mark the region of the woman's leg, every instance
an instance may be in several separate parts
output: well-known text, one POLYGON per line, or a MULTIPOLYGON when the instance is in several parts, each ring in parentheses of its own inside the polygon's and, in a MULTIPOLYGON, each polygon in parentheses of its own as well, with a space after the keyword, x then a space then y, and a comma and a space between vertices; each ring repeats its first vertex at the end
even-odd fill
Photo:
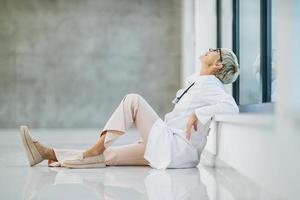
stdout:
MULTIPOLYGON (((133 149, 140 150, 136 153, 143 156, 144 148, 144 144, 147 144, 148 135, 154 123, 159 117, 150 105, 146 101, 143 97, 137 94, 127 94, 123 99, 108 121, 100 134, 100 138, 96 144, 91 147, 91 148, 84 152, 84 157, 94 156, 103 153, 107 147, 106 155, 109 157, 117 157, 119 161, 121 156, 122 151, 117 150, 124 148, 125 154, 135 157, 137 155, 132 155, 133 149), (143 140, 143 144, 133 144, 128 146, 116 147, 110 147, 114 149, 109 150, 109 146, 121 135, 125 133, 126 130, 132 126, 132 124, 135 124, 143 140), (118 154, 114 156, 111 156, 109 152, 114 152, 111 154, 118 154)), ((117 162, 114 160, 109 158, 110 162, 117 162)))
POLYGON ((83 152, 83 157, 89 157, 101 154, 105 150, 104 145, 105 138, 106 132, 105 133, 101 135, 99 139, 92 147, 87 150, 83 152))
POLYGON ((56 161, 60 159, 72 159, 81 155, 84 157, 94 156, 103 153, 106 158, 106 163, 109 165, 118 165, 128 164, 132 165, 139 164, 146 164, 148 163, 143 157, 145 149, 145 145, 147 142, 148 135, 154 123, 159 117, 149 104, 145 100, 144 98, 137 94, 126 94, 123 99, 108 121, 100 134, 99 141, 89 149, 83 152, 83 156, 80 152, 74 152, 70 150, 69 154, 64 151, 55 150, 44 146, 38 143, 36 145, 39 151, 43 156, 44 159, 56 161), (143 143, 132 144, 116 147, 109 147, 120 135, 124 134, 126 130, 132 126, 132 124, 135 124, 143 140, 143 143), (70 151, 72 154, 70 157, 70 151))
POLYGON ((108 165, 148 165, 149 163, 148 161, 144 159, 145 145, 143 142, 139 142, 131 144, 118 146, 108 147, 103 153, 103 154, 105 158, 105 164, 108 165))

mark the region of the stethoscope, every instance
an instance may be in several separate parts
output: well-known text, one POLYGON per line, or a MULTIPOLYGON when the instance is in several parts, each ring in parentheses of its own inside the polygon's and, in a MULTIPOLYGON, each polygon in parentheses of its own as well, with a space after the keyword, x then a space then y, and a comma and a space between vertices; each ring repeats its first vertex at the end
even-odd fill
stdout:
POLYGON ((179 97, 175 96, 177 97, 171 102, 174 104, 178 103, 179 101, 184 95, 195 83, 194 81, 179 97))

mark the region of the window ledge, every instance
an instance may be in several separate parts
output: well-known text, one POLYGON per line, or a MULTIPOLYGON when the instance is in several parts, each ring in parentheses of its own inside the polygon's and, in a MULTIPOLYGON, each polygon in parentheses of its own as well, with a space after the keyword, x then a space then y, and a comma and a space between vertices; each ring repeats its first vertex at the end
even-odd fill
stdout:
POLYGON ((229 115, 217 115, 214 117, 214 121, 224 123, 232 123, 237 124, 248 125, 253 126, 251 125, 260 126, 266 126, 271 127, 274 125, 275 119, 274 115, 270 114, 250 113, 239 113, 241 114, 229 115))

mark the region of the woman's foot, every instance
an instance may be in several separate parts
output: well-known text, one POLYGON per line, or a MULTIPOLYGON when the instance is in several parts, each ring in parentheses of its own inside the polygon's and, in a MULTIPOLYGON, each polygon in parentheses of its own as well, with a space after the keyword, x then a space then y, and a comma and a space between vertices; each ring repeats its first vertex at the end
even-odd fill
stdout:
POLYGON ((30 166, 33 166, 43 161, 44 159, 38 150, 35 144, 36 141, 32 138, 30 134, 27 126, 21 126, 20 128, 20 132, 22 140, 26 153, 30 166))
POLYGON ((84 152, 83 153, 83 158, 91 157, 99 155, 103 153, 104 149, 105 148, 101 149, 103 148, 97 148, 93 147, 89 149, 84 152))
POLYGON ((30 166, 33 166, 41 162, 46 159, 56 160, 56 157, 54 153, 53 149, 46 147, 38 142, 37 140, 33 139, 29 132, 28 127, 26 126, 20 126, 20 132, 22 140, 27 156, 30 166))
POLYGON ((54 150, 50 148, 43 145, 37 141, 34 141, 34 143, 37 149, 43 158, 44 159, 50 160, 57 161, 57 159, 55 155, 54 150))
POLYGON ((104 155, 102 154, 94 156, 83 158, 84 159, 67 160, 63 162, 61 166, 63 167, 77 169, 97 168, 102 168, 106 167, 104 155))

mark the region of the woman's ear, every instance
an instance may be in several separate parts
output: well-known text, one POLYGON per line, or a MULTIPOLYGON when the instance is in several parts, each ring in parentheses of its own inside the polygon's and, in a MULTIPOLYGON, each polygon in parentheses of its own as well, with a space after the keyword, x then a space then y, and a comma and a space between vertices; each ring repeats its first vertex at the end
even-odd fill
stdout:
POLYGON ((221 62, 217 62, 216 65, 217 68, 220 69, 224 66, 223 65, 221 62))
POLYGON ((215 70, 220 70, 223 66, 223 64, 219 61, 215 62, 215 64, 213 66, 215 70))

